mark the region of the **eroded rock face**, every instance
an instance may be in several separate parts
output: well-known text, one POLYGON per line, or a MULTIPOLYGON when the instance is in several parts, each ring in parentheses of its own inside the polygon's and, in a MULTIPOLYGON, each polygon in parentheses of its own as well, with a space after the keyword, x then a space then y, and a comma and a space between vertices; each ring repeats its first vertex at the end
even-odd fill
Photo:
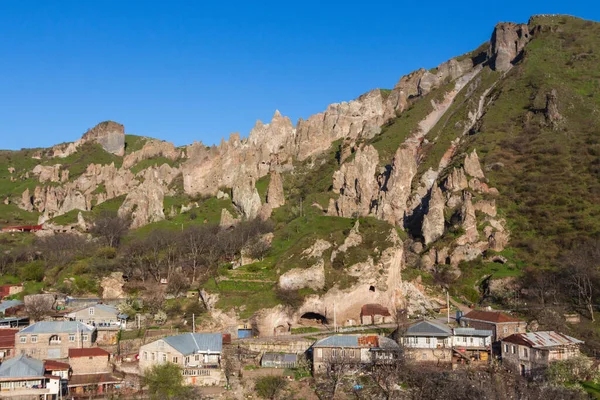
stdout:
POLYGON ((429 208, 428 212, 424 217, 422 227, 422 234, 426 245, 430 244, 438 239, 443 235, 445 223, 444 214, 445 199, 440 188, 436 185, 434 185, 431 191, 431 197, 429 203, 429 208))
POLYGON ((246 178, 243 178, 237 181, 232 190, 232 201, 234 203, 247 219, 253 219, 257 217, 261 207, 261 200, 255 185, 255 181, 251 176, 246 178))
POLYGON ((266 195, 266 201, 269 206, 274 209, 281 206, 285 204, 283 189, 283 183, 280 174, 276 171, 272 171, 270 177, 270 179, 266 195))
POLYGON ((157 140, 150 140, 143 145, 142 149, 133 152, 124 157, 123 162, 123 168, 130 168, 140 161, 160 156, 167 158, 171 160, 176 160, 181 157, 181 151, 176 148, 173 143, 157 140))
POLYGON ((445 190, 452 192, 462 191, 468 187, 468 182, 463 168, 453 168, 452 172, 447 178, 444 184, 445 190))
POLYGON ((248 138, 248 145, 252 146, 259 154, 259 159, 266 160, 273 154, 284 154, 287 156, 291 155, 293 151, 295 131, 294 127, 290 119, 281 115, 278 109, 269 124, 264 124, 260 121, 257 121, 254 127, 251 131, 248 138))
POLYGON ((163 209, 164 194, 163 187, 159 183, 154 180, 146 180, 130 192, 125 199, 118 211, 119 216, 124 217, 131 214, 132 220, 131 228, 137 228, 153 222, 164 220, 165 217, 163 209))
POLYGON ((465 232, 464 235, 457 239, 457 244, 462 245, 469 243, 474 243, 478 240, 479 236, 477 229, 477 221, 476 217, 475 210, 472 203, 472 196, 469 192, 465 192, 463 195, 464 198, 461 212, 462 222, 462 227, 465 232))
POLYGON ((336 202, 335 211, 337 215, 344 217, 351 217, 354 215, 365 216, 370 213, 371 203, 378 190, 378 186, 375 174, 379 159, 378 151, 372 146, 368 145, 363 148, 356 151, 354 159, 350 162, 345 163, 333 174, 333 192, 341 194, 336 202))
POLYGON ((32 170, 32 174, 38 177, 40 183, 49 182, 60 182, 60 172, 61 164, 55 164, 57 165, 49 166, 38 165, 32 170))
POLYGON ((101 123, 100 123, 93 128, 89 130, 83 135, 82 140, 85 142, 95 141, 101 145, 105 151, 120 156, 124 156, 125 138, 124 126, 113 121, 106 121, 101 123))
POLYGON ((490 56, 493 68, 498 71, 507 71, 512 67, 512 63, 521 52, 530 39, 529 27, 525 24, 518 24, 517 23, 500 23, 496 25, 491 40, 491 52, 490 56))
POLYGON ((465 157, 464 166, 464 171, 469 175, 476 178, 483 179, 484 175, 480 164, 479 159, 475 150, 473 152, 465 157))
POLYGON ((101 279, 100 285, 102 289, 102 299, 123 299, 127 297, 126 293, 124 292, 123 287, 125 283, 122 272, 113 272, 108 276, 101 279))
POLYGON ((315 290, 319 290, 323 288, 325 284, 325 272, 323 259, 321 259, 316 264, 309 268, 304 269, 298 268, 293 269, 280 276, 279 281, 279 285, 282 289, 291 290, 297 290, 303 288, 310 288, 315 290))
POLYGON ((473 63, 471 59, 468 58, 458 62, 456 59, 452 59, 441 64, 437 67, 435 73, 425 71, 420 80, 418 86, 420 96, 421 95, 425 95, 434 89, 463 75, 473 69, 473 63))
POLYGON ((227 209, 223 208, 221 214, 219 226, 223 228, 228 228, 236 225, 240 222, 240 218, 235 218, 227 209))

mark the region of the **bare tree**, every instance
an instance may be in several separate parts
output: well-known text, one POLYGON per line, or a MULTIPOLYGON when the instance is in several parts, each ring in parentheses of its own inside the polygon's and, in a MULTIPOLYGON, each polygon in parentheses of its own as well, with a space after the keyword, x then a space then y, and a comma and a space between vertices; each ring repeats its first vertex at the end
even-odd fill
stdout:
POLYGON ((589 314, 591 320, 595 321, 594 312, 594 301, 597 295, 596 287, 600 280, 599 264, 600 256, 600 240, 586 242, 569 253, 563 260, 563 269, 564 281, 570 289, 577 300, 577 305, 586 309, 589 314))
POLYGON ((180 271, 174 271, 171 275, 168 281, 167 289, 167 293, 171 294, 176 297, 177 297, 189 288, 189 284, 185 276, 180 271))
POLYGON ((131 217, 121 217, 114 211, 103 211, 95 221, 93 226, 90 232, 94 235, 102 238, 109 247, 113 247, 115 248, 119 246, 122 238, 127 232, 131 223, 131 217))
MULTIPOLYGON (((321 362, 322 367, 316 378, 317 382, 317 392, 321 398, 332 399, 335 397, 341 387, 345 376, 357 373, 361 367, 359 362, 354 358, 347 355, 344 349, 323 349, 328 353, 321 362)), ((360 351, 354 348, 353 351, 360 351)), ((360 360, 360 352, 359 357, 360 360)))
POLYGON ((38 294, 34 295, 28 295, 24 297, 24 301, 25 309, 29 318, 33 321, 39 321, 50 315, 54 310, 55 296, 51 294, 38 294))

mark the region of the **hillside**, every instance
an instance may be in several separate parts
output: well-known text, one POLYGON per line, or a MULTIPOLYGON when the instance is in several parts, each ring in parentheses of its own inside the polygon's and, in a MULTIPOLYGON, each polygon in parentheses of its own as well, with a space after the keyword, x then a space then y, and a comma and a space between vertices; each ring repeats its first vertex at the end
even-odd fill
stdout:
POLYGON ((589 239, 600 238, 600 71, 597 66, 600 49, 600 24, 566 16, 535 16, 526 24, 503 23, 496 26, 488 43, 429 70, 421 69, 401 78, 393 89, 375 89, 347 103, 332 104, 325 111, 295 124, 276 111, 270 124, 258 122, 247 139, 235 134, 218 146, 208 147, 198 142, 181 148, 160 140, 125 134, 124 126, 108 120, 87 131, 80 140, 50 148, 0 152, 0 223, 7 226, 44 223, 38 239, 25 235, 4 235, 0 244, 3 250, 2 281, 30 280, 28 291, 59 289, 76 294, 99 293, 102 278, 113 272, 124 272, 129 280, 123 289, 131 296, 153 296, 162 276, 202 290, 206 326, 235 326, 241 321, 251 321, 261 335, 304 325, 307 319, 332 319, 332 304, 337 304, 337 320, 356 323, 364 304, 380 304, 393 316, 399 308, 414 314, 427 313, 443 305, 444 290, 470 304, 488 299, 481 282, 521 276, 526 267, 556 267, 564 255, 589 239), (131 229, 117 245, 107 245, 93 225, 108 215, 129 220, 131 229), (97 240, 78 245, 72 256, 59 258, 53 238, 64 235, 91 232, 97 240))

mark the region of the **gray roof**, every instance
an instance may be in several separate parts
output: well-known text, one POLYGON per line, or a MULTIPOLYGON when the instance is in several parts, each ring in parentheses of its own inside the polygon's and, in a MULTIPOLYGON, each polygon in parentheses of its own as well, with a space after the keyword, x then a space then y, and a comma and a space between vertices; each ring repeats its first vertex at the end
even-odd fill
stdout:
POLYGON ((262 361, 282 362, 287 363, 295 363, 297 360, 297 354, 287 353, 265 353, 262 358, 262 361))
POLYGON ((534 332, 514 334, 502 340, 508 342, 527 345, 534 348, 549 348, 557 346, 565 346, 585 343, 583 341, 564 334, 553 331, 543 331, 539 332, 534 332))
POLYGON ((96 328, 77 321, 40 321, 25 328, 20 331, 19 334, 34 334, 57 333, 78 333, 76 332, 86 333, 93 332, 96 328))
POLYGON ((18 300, 5 300, 0 303, 0 313, 2 313, 9 309, 10 308, 17 306, 23 305, 24 304, 22 301, 18 300))
POLYGON ((450 328, 444 325, 437 323, 433 321, 421 321, 409 326, 404 336, 420 336, 443 337, 448 337, 452 335, 452 332, 450 328))
POLYGON ((23 355, 19 355, 4 362, 0 365, 0 379, 33 377, 43 377, 45 370, 43 361, 27 357, 23 355))
POLYGON ((359 347, 358 342, 359 335, 333 335, 335 336, 330 336, 320 340, 315 343, 312 347, 359 347))
POLYGON ((492 336, 492 331, 490 330, 483 330, 472 328, 464 327, 460 327, 462 328, 455 328, 453 329, 454 333, 454 335, 463 336, 478 336, 485 337, 492 336))
POLYGON ((219 333, 187 333, 181 335, 166 337, 163 340, 178 351, 184 355, 193 354, 199 352, 221 353, 222 349, 222 335, 219 333))

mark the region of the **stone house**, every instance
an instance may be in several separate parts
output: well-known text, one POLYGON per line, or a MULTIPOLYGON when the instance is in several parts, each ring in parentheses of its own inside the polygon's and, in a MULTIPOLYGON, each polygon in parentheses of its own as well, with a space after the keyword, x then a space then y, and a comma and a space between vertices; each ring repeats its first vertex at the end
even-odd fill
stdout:
POLYGON ((400 339, 405 349, 405 353, 407 357, 417 362, 436 363, 452 363, 452 330, 448 327, 433 321, 421 321, 409 326, 400 339))
POLYGON ((496 342, 512 334, 525 332, 527 324, 526 321, 513 317, 505 313, 496 311, 488 311, 474 310, 460 318, 460 325, 463 327, 469 327, 481 330, 492 330, 492 342, 496 342))
POLYGON ((98 347, 90 348, 77 348, 69 349, 69 360, 72 370, 72 374, 68 386, 72 394, 83 395, 90 395, 92 396, 111 393, 124 379, 120 374, 113 373, 113 367, 110 360, 112 355, 107 351, 98 347))
POLYGON ((88 348, 93 346, 96 341, 96 328, 76 321, 40 321, 21 330, 15 334, 15 348, 16 354, 22 354, 39 359, 54 359, 67 358, 69 349, 72 348, 88 348))
POLYGON ((122 313, 115 307, 104 304, 93 304, 71 312, 65 315, 66 320, 78 321, 96 327, 97 331, 97 340, 99 344, 115 344, 119 330, 126 329, 128 315, 122 313))
POLYGON ((8 284, 6 285, 0 285, 0 300, 1 300, 5 297, 11 296, 15 294, 19 293, 23 291, 23 285, 21 284, 8 284))
POLYGON ((325 372, 329 368, 336 364, 348 369, 349 374, 352 370, 364 365, 391 362, 399 357, 400 347, 391 339, 378 336, 342 335, 334 335, 317 341, 312 347, 313 369, 313 373, 317 374, 325 372))
POLYGON ((387 308, 381 305, 377 304, 366 304, 361 307, 360 317, 361 325, 369 325, 374 324, 389 323, 393 322, 392 316, 387 308))
POLYGON ((43 361, 31 358, 24 355, 19 355, 4 362, 0 365, 0 398, 31 399, 57 399, 60 393, 61 383, 61 377, 50 375, 47 372, 43 361))
POLYGON ((571 359, 580 355, 579 347, 584 341, 553 331, 544 331, 540 332, 536 332, 513 334, 501 340, 501 355, 503 365, 524 376, 530 376, 541 372, 553 362, 571 359))
POLYGON ((0 363, 5 359, 13 357, 15 352, 15 334, 20 330, 16 329, 0 329, 0 363))
POLYGON ((185 382, 192 385, 218 385, 225 379, 221 369, 222 335, 218 333, 187 333, 179 335, 166 337, 144 345, 140 347, 139 356, 139 369, 143 372, 148 368, 158 364, 169 362, 180 365, 185 382))
POLYGON ((483 362, 489 361, 491 356, 492 334, 492 330, 481 330, 473 328, 458 327, 460 328, 453 328, 452 345, 456 361, 460 363, 483 362))

